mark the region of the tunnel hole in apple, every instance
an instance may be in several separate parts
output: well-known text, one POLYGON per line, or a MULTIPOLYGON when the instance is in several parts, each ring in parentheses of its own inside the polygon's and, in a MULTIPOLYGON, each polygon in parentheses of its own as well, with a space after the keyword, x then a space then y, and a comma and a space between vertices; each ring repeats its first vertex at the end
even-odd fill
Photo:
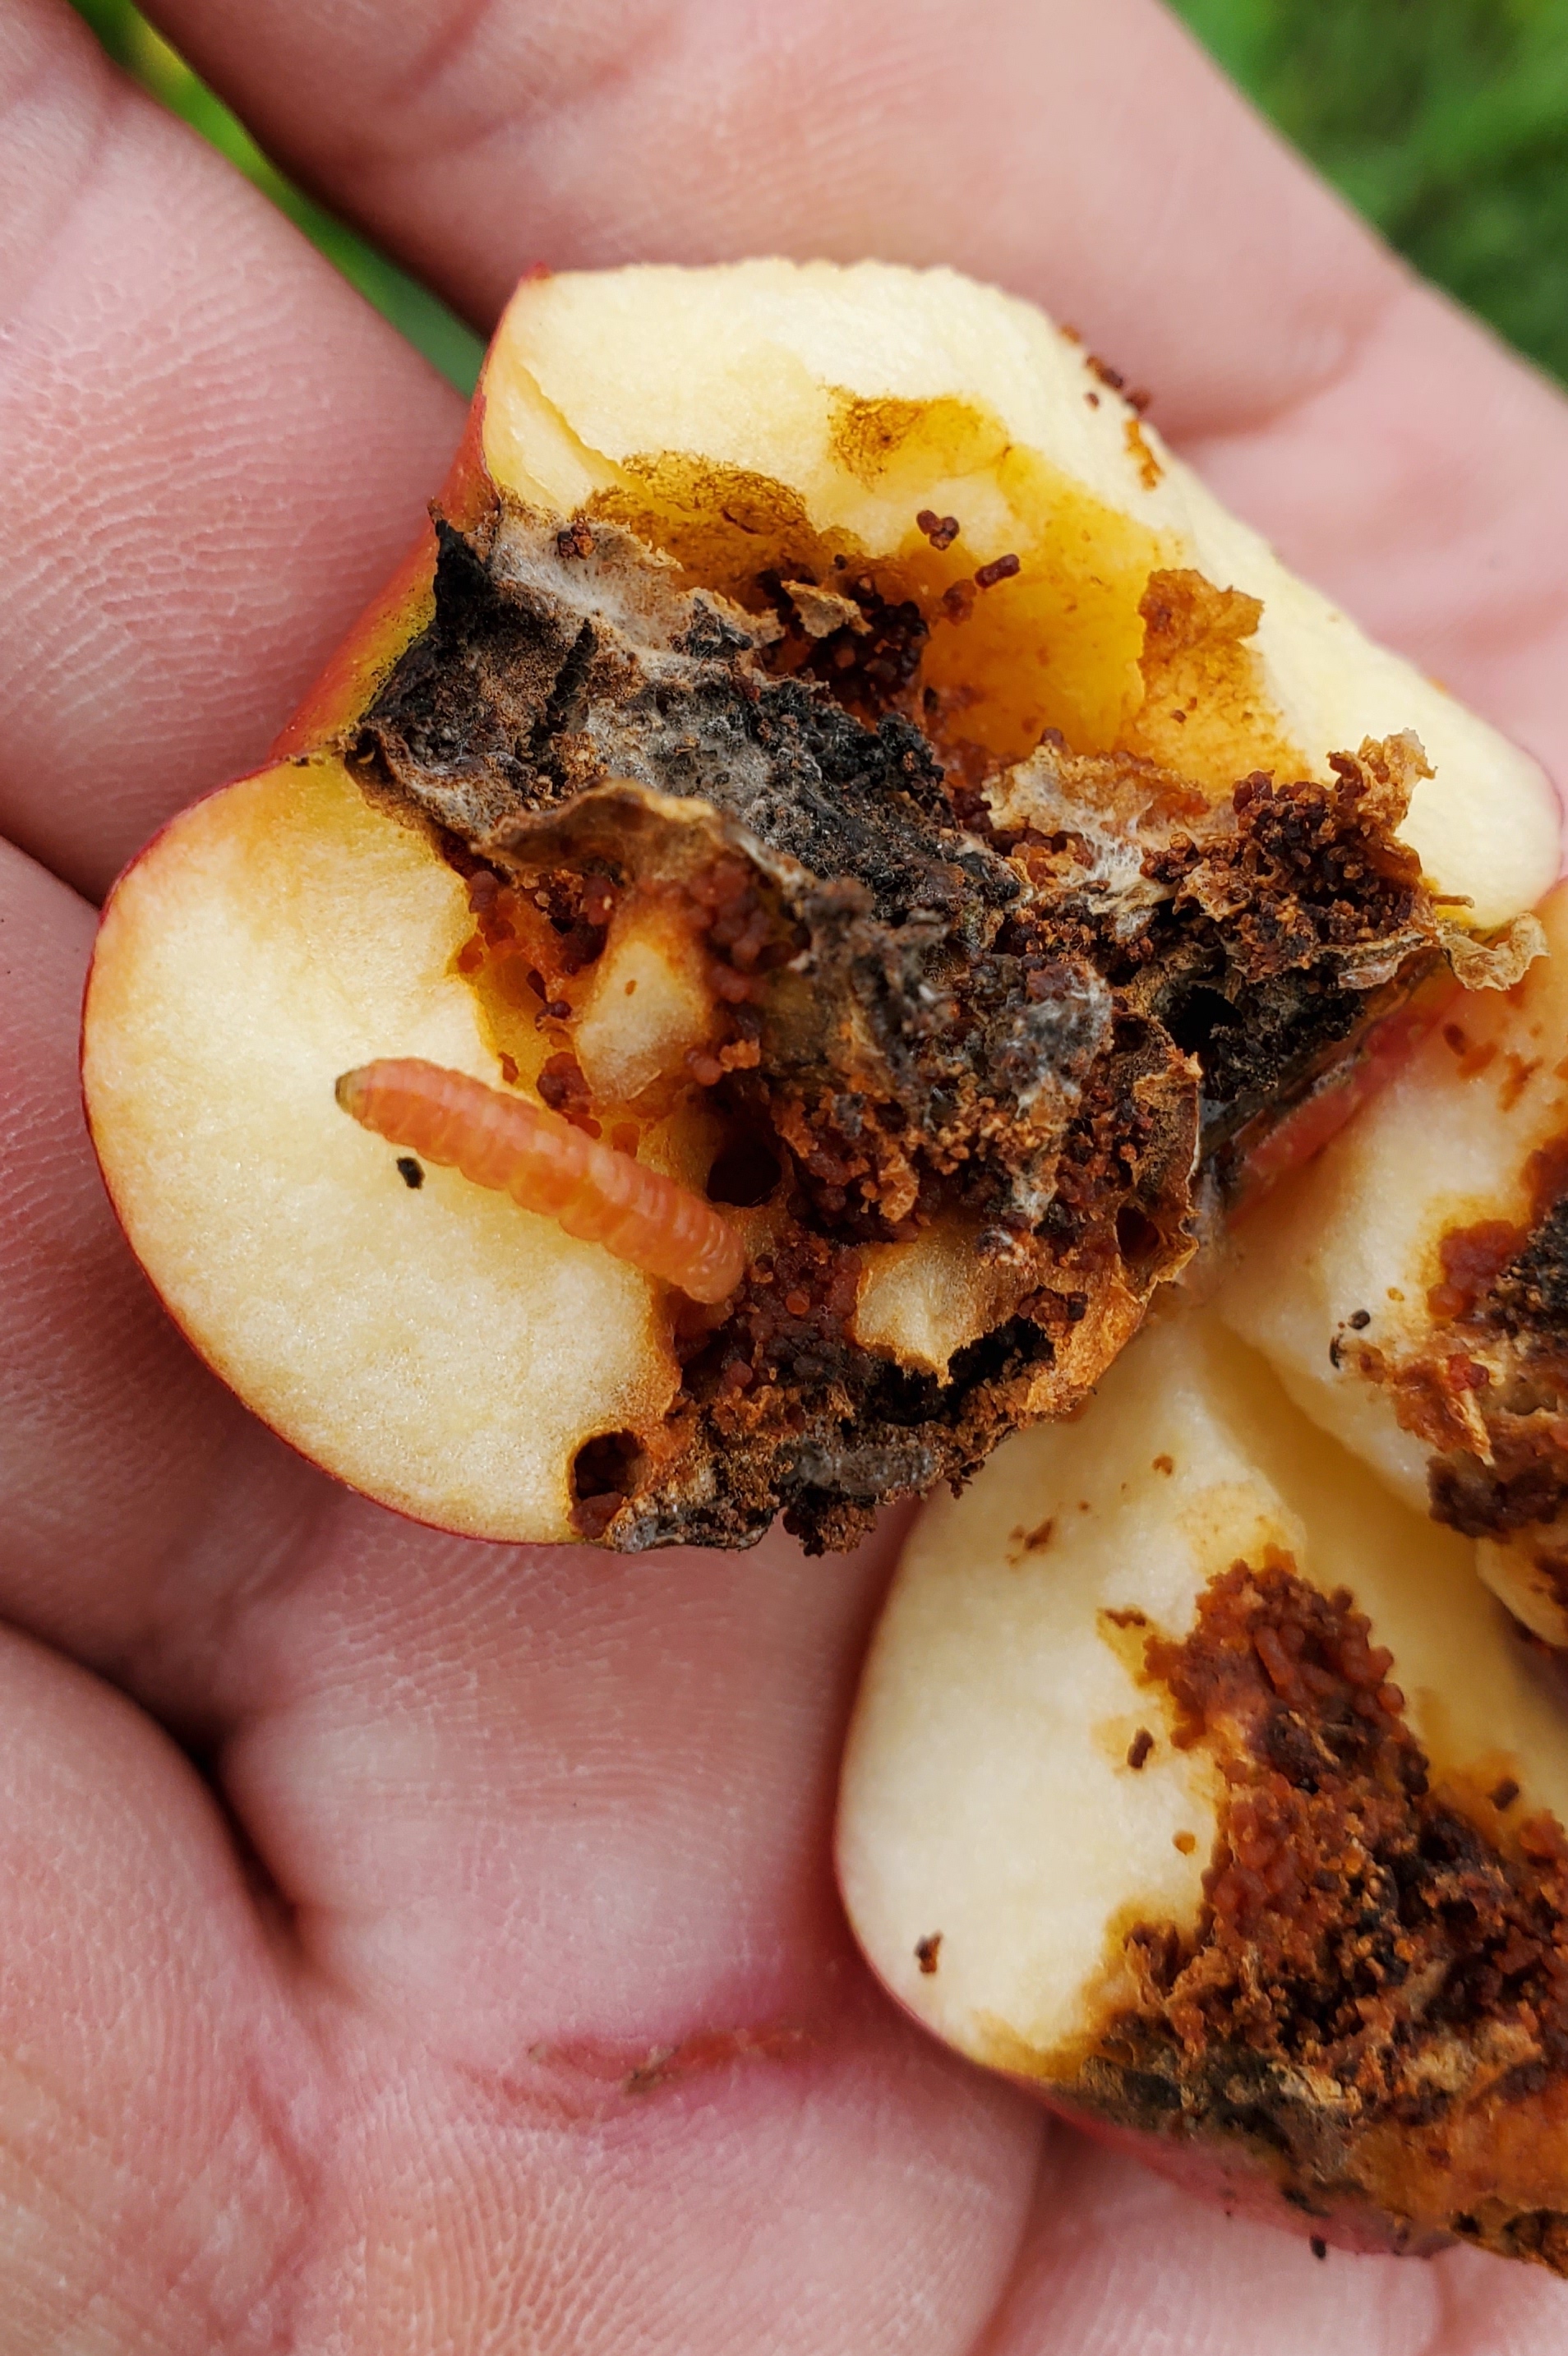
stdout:
POLYGON ((705 1188, 709 1200, 737 1208, 753 1208, 764 1203, 775 1190, 781 1173, 780 1155, 769 1133, 757 1123, 736 1124, 724 1140, 709 1169, 705 1188))
POLYGON ((1133 1205, 1124 1205, 1117 1213, 1115 1226, 1118 1248, 1124 1261, 1133 1269, 1150 1261, 1163 1249, 1164 1238, 1156 1224, 1133 1205))
POLYGON ((1181 1001, 1165 1014, 1165 1025, 1178 1046, 1187 1054, 1200 1054, 1211 1046, 1216 1033, 1225 1033, 1235 1028, 1239 1020, 1237 1008, 1220 993, 1202 987, 1189 989, 1181 1001))
POLYGON ((597 1435, 580 1446, 573 1461, 574 1525, 583 1537, 596 1542, 637 1486, 645 1453, 636 1433, 622 1430, 597 1435))

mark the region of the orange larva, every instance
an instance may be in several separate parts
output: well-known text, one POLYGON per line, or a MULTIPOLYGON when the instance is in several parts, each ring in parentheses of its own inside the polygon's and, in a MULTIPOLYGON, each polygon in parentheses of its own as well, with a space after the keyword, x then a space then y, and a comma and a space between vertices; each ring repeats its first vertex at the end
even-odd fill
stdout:
POLYGON ((700 1195, 625 1153, 590 1138, 562 1118, 525 1098, 503 1093, 463 1074, 422 1060, 407 1058, 381 1060, 343 1075, 335 1085, 338 1103, 361 1125, 436 1163, 453 1166, 474 1183, 509 1194, 524 1208, 553 1217, 568 1234, 591 1242, 705 1303, 719 1303, 736 1289, 746 1269, 745 1248, 736 1227, 700 1195))

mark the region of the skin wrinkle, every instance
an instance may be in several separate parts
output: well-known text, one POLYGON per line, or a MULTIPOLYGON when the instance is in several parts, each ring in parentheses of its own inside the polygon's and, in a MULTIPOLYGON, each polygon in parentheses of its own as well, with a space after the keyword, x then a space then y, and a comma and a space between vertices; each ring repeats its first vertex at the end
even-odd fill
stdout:
POLYGON ((460 409, 454 396, 237 174, 145 99, 70 65, 76 43, 48 34, 43 13, 26 4, 20 24, 39 28, 29 53, 14 42, 8 60, 35 83, 28 137, 10 172, 23 177, 27 200, 5 214, 5 280, 30 291, 7 306, 0 349, 0 447, 12 515, 11 626, 0 655, 0 793, 13 837, 92 892, 176 804, 256 758, 330 647, 409 542, 457 434, 460 409), (80 111, 93 133, 97 90, 118 87, 86 166, 68 126, 80 111), (90 787, 99 840, 84 842, 70 803, 90 787))
POLYGON ((414 91, 406 61, 367 38, 365 17, 306 22, 288 5, 240 10, 199 0, 164 0, 159 21, 288 158, 479 317, 493 310, 524 263, 542 252, 556 266, 635 258, 706 259, 759 248, 954 260, 1047 301, 1157 387, 1165 424, 1184 430, 1195 369, 1212 389, 1214 337, 1148 344, 1142 322, 1180 313, 1200 293, 1190 220, 1169 241, 1130 230, 1117 174, 1089 170, 1083 121, 1100 125, 1101 148, 1144 150, 1152 193, 1176 173, 1212 191, 1221 123, 1228 166, 1273 180, 1267 240, 1230 209, 1210 221, 1272 314, 1270 349, 1226 324, 1219 376, 1247 396, 1229 424, 1262 413, 1324 361, 1359 285, 1391 273, 1382 251, 1221 85, 1184 32, 1155 10, 1122 0, 1089 18, 1057 4, 1026 13, 992 0, 971 16, 956 57, 945 7, 878 0, 858 14, 852 42, 821 0, 781 13, 717 0, 573 11, 562 64, 562 13, 512 8, 499 16, 467 85, 448 69, 433 98, 419 91, 380 136, 379 160, 345 146, 340 117, 304 117, 287 102, 299 67, 350 69, 376 95, 360 118, 378 120, 392 88, 414 91), (1070 49, 1076 103, 1051 136, 1054 47, 1070 49), (1154 95, 1172 72, 1202 92, 1203 103, 1167 109, 1154 95), (1296 260, 1324 244, 1330 221, 1339 263, 1332 281, 1296 260), (465 192, 500 177, 513 200, 478 214, 465 192), (1146 91, 1125 71, 1130 42, 1151 50, 1146 91), (645 76, 640 96, 617 69, 626 44, 645 76), (1081 256, 1102 244, 1115 256, 1111 273, 1085 271, 1081 256), (936 175, 913 124, 940 144, 936 175), (513 92, 509 115, 498 121, 497 91, 513 92), (956 211, 946 194, 958 182, 966 198, 956 211))

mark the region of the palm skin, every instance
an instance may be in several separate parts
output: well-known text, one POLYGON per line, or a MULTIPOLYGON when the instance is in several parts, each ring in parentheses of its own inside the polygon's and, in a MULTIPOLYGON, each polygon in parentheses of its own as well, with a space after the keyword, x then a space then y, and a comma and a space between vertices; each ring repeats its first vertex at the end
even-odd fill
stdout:
MULTIPOLYGON (((892 2014, 851 1949, 831 1888, 827 1845, 837 1746, 894 1534, 848 1562, 805 1563, 782 1537, 742 1558, 487 1548, 412 1527, 336 1489, 247 1419, 162 1321, 106 1211, 77 1108, 74 1035, 94 896, 168 810, 252 762, 413 532, 462 424, 460 404, 223 166, 111 78, 59 0, 0 0, 0 428, 10 594, 0 646, 0 1858, 7 1941, 0 1992, 0 2346, 9 2351, 680 2351, 680 2356, 1090 2356, 1093 2351, 1546 2356, 1568 2325, 1568 2287, 1460 2253, 1431 2265, 1332 2256, 1206 2210, 950 2059, 892 2014)), ((652 0, 166 0, 158 21, 285 159, 484 324, 524 266, 785 251, 952 261, 1036 296, 1156 391, 1159 422, 1297 563, 1561 769, 1568 598, 1568 413, 1558 398, 1401 273, 1274 145, 1148 0, 760 5, 652 0)))

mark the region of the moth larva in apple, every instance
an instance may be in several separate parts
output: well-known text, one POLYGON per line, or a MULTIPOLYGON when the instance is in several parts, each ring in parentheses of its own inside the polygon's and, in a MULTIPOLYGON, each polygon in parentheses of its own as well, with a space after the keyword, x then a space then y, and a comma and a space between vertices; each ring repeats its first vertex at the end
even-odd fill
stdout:
POLYGON ((706 1304, 717 1304, 736 1290, 746 1269, 745 1246, 732 1224, 691 1190, 523 1098, 510 1096, 460 1073, 413 1057, 379 1061, 342 1075, 336 1084, 337 1101, 362 1126, 487 1188, 509 1194, 522 1208, 553 1217, 568 1235, 594 1243, 706 1304))
POLYGON ((758 262, 711 272, 645 269, 532 279, 508 308, 433 532, 257 775, 178 817, 115 889, 99 937, 84 1024, 84 1093, 106 1181, 136 1252, 196 1345, 257 1410, 355 1486, 449 1527, 538 1542, 574 1535, 574 1463, 596 1432, 633 1433, 635 1477, 603 1543, 747 1545, 782 1511, 811 1547, 852 1545, 889 1496, 966 1479, 1012 1428, 1078 1411, 1190 1257, 1207 1215, 1312 1149, 1409 1047, 1412 996, 1511 937, 1556 870, 1557 809, 1539 768, 1297 581, 1210 496, 1076 343, 1027 306, 947 273, 758 262), (750 1269, 699 1342, 667 1286, 478 1187, 441 1186, 392 1248, 379 1187, 392 1174, 330 1103, 334 1076, 382 1056, 416 1057, 616 1132, 636 1123, 640 1163, 732 1213, 750 1269))

